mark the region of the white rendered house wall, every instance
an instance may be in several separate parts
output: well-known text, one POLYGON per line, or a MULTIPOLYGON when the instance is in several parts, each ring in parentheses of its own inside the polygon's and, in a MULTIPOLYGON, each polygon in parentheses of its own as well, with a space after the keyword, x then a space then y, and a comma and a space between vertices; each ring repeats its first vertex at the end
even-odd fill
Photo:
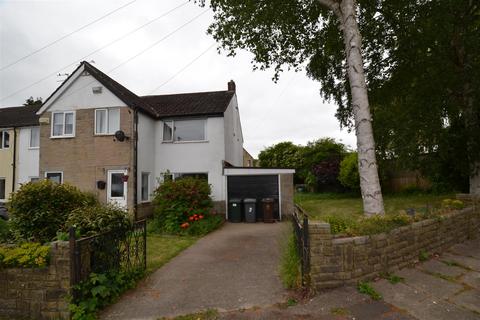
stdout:
POLYGON ((15 190, 19 188, 20 184, 29 182, 33 178, 39 178, 39 147, 30 147, 31 130, 34 128, 40 128, 38 127, 23 127, 19 129, 18 144, 18 153, 17 166, 16 170, 17 174, 15 190))
POLYGON ((146 202, 151 200, 151 194, 157 186, 156 179, 158 176, 155 171, 155 149, 157 144, 156 133, 157 121, 139 112, 138 117, 138 140, 137 149, 138 155, 137 162, 137 203, 146 202), (142 200, 142 173, 149 173, 148 183, 149 189, 149 200, 142 200))
POLYGON ((222 162, 225 158, 224 121, 224 117, 212 117, 205 118, 206 132, 206 141, 184 142, 163 142, 163 121, 156 121, 155 140, 155 177, 159 177, 168 170, 172 173, 208 173, 208 181, 212 186, 212 197, 214 201, 218 201, 225 200, 225 192, 223 186, 223 176, 222 172, 223 166, 222 162))

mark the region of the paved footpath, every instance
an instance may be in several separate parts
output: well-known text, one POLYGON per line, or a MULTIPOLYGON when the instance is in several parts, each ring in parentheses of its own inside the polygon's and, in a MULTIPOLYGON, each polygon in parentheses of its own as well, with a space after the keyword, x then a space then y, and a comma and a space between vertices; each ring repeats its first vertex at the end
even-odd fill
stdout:
POLYGON ((345 287, 327 291, 318 294, 312 299, 306 303, 283 309, 278 306, 225 313, 220 313, 218 318, 223 319, 331 319, 380 320, 476 320, 480 320, 480 238, 460 244, 455 246, 440 256, 419 264, 414 268, 406 268, 396 273, 403 281, 392 285, 388 280, 382 279, 372 283, 372 287, 384 297, 379 301, 374 301, 364 295, 358 293, 354 287, 345 287))

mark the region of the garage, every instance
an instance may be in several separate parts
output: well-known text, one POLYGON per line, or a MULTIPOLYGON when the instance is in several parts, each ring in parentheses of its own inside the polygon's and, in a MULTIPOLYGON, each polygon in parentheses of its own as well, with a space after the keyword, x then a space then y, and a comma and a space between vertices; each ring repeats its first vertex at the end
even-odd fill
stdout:
MULTIPOLYGON (((233 221, 228 219, 230 207, 228 204, 231 200, 236 202, 240 200, 242 213, 245 209, 244 199, 256 200, 253 205, 255 208, 256 221, 260 222, 264 221, 264 213, 262 200, 268 198, 273 200, 273 217, 275 221, 281 221, 283 216, 293 213, 293 175, 296 170, 290 169, 256 168, 249 167, 247 168, 232 167, 224 169, 224 174, 226 178, 227 194, 227 220, 233 221)), ((243 214, 241 220, 245 222, 245 217, 243 214)))

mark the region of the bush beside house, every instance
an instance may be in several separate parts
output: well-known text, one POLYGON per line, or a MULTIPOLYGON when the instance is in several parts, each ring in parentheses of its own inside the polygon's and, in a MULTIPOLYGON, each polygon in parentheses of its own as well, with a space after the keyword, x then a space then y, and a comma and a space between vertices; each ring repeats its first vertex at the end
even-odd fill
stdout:
POLYGON ((213 214, 212 210, 213 206, 213 202, 210 196, 211 192, 211 188, 206 181, 200 179, 188 178, 166 181, 158 187, 154 194, 155 215, 152 229, 158 232, 174 234, 203 235, 217 228, 222 223, 223 218, 213 214))

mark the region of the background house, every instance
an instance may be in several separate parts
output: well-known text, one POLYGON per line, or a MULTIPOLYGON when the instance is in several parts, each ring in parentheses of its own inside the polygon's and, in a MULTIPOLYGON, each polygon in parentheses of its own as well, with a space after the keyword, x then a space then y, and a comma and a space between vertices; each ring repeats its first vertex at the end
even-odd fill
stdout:
POLYGON ((10 193, 18 189, 20 184, 39 179, 39 134, 38 117, 35 113, 39 110, 39 106, 22 106, 18 107, 0 108, 0 202, 5 202, 8 200, 10 193))

